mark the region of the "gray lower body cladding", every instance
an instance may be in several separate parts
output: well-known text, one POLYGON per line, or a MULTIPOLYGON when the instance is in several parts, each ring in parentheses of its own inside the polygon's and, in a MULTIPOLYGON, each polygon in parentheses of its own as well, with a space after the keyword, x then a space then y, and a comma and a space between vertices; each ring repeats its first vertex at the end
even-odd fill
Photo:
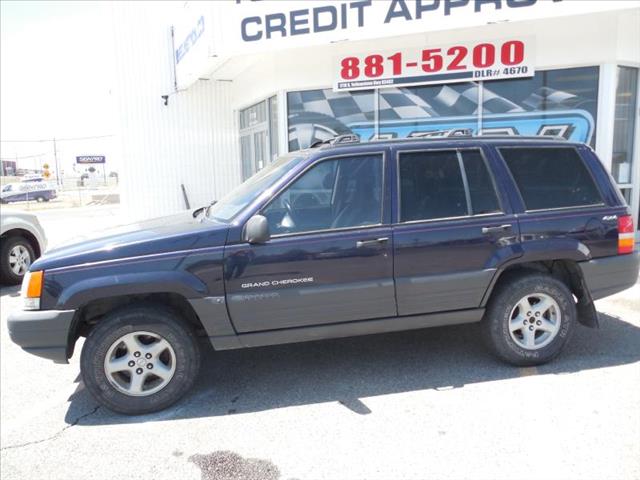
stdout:
POLYGON ((44 310, 40 311, 15 311, 10 314, 7 321, 10 339, 26 351, 37 356, 52 360, 57 363, 67 363, 68 357, 69 332, 75 314, 75 310, 44 310))
POLYGON ((640 252, 635 252, 630 254, 599 258, 584 262, 579 263, 584 279, 594 301, 600 299, 627 289, 634 285, 638 280, 638 276, 640 267, 640 252))
POLYGON ((393 317, 351 322, 257 332, 234 335, 213 336, 209 339, 215 349, 220 350, 291 343, 374 334, 459 324, 478 322, 482 319, 485 310, 482 308, 457 311, 399 317, 393 317))

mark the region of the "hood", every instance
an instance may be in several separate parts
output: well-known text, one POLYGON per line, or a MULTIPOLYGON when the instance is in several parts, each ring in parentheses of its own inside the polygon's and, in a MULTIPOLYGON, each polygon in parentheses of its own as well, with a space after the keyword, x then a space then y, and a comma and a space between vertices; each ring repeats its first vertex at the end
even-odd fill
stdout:
POLYGON ((48 251, 31 266, 31 270, 44 270, 89 263, 177 251, 183 251, 224 245, 229 225, 217 223, 208 219, 194 219, 190 210, 179 214, 157 218, 127 225, 120 226, 78 238, 48 251))
POLYGON ((3 206, 0 212, 0 222, 4 224, 8 219, 12 218, 16 218, 21 220, 28 221, 32 222, 37 221, 37 215, 30 213, 17 209, 15 209, 10 206, 3 206))

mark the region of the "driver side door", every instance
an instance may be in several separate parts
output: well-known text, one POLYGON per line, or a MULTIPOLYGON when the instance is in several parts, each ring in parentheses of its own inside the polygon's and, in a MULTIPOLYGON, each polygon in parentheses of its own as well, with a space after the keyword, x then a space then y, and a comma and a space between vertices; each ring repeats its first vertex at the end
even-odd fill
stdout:
POLYGON ((396 315, 396 308, 393 273, 391 227, 386 219, 390 210, 385 158, 383 152, 372 154, 354 155, 320 160, 305 171, 280 192, 260 213, 268 219, 271 237, 265 244, 242 243, 225 248, 225 274, 228 309, 236 330, 241 333, 356 321, 396 315))

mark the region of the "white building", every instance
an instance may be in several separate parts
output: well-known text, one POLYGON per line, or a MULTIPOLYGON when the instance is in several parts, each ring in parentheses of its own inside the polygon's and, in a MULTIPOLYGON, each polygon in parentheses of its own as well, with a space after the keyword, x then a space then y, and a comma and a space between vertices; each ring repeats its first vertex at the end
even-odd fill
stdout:
POLYGON ((639 132, 640 2, 604 0, 452 0, 264 1, 235 0, 173 4, 119 3, 114 8, 117 73, 116 94, 120 119, 122 200, 133 219, 184 210, 183 184, 191 207, 203 205, 219 197, 280 154, 306 146, 315 140, 353 131, 364 141, 446 128, 471 128, 475 134, 492 133, 557 135, 590 143, 618 182, 638 221, 640 186, 639 132), (334 92, 339 83, 348 88, 334 92))

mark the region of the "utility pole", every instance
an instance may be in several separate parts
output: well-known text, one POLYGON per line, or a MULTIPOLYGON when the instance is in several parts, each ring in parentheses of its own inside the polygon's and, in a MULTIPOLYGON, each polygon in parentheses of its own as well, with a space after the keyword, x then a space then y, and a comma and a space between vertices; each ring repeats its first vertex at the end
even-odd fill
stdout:
POLYGON ((59 168, 58 164, 57 149, 56 143, 56 139, 54 136, 53 141, 54 158, 56 173, 56 185, 60 185, 59 168))

